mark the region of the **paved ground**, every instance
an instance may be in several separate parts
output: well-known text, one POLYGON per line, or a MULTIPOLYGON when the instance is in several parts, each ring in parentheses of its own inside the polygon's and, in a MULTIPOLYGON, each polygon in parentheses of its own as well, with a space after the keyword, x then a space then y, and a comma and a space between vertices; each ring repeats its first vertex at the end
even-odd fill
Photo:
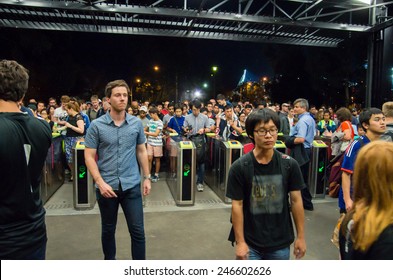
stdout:
MULTIPOLYGON (((234 249, 227 240, 230 227, 229 219, 230 215, 230 206, 221 202, 214 192, 207 187, 203 193, 196 193, 195 205, 178 207, 173 200, 164 178, 157 183, 154 183, 151 195, 146 198, 145 205, 145 227, 147 243, 147 258, 153 260, 229 260, 234 259, 234 249)), ((72 190, 72 184, 66 183, 58 191, 45 205, 47 212, 47 225, 48 235, 47 260, 99 260, 103 258, 100 240, 100 218, 97 205, 91 210, 77 210, 73 209, 72 190)), ((326 198, 314 201, 315 207, 314 212, 306 212, 306 238, 308 250, 305 260, 338 260, 338 251, 332 244, 330 240, 332 231, 338 217, 337 200, 326 198)), ((130 259, 130 241, 123 213, 119 213, 118 227, 116 236, 117 242, 117 259, 130 259)))

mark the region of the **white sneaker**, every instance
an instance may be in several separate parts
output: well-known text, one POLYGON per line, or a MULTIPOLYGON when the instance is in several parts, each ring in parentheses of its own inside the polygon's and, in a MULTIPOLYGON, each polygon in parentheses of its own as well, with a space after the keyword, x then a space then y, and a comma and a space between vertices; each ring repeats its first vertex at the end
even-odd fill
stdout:
POLYGON ((203 184, 197 184, 197 191, 199 192, 203 192, 204 188, 203 184))
POLYGON ((157 182, 159 179, 159 175, 154 175, 152 176, 151 177, 151 181, 153 182, 157 182))

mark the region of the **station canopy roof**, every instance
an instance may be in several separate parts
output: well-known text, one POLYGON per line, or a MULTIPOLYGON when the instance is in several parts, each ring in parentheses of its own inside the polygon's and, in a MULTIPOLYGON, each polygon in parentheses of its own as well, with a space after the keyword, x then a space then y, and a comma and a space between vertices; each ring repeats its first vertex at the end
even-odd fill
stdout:
POLYGON ((248 42, 273 43, 312 46, 333 47, 359 33, 363 34, 380 30, 392 25, 393 21, 389 13, 389 8, 393 8, 393 1, 370 0, 368 4, 366 0, 154 0, 34 0, 0 0, 0 27, 66 31, 94 32, 120 34, 176 37, 206 39, 229 40, 248 42))

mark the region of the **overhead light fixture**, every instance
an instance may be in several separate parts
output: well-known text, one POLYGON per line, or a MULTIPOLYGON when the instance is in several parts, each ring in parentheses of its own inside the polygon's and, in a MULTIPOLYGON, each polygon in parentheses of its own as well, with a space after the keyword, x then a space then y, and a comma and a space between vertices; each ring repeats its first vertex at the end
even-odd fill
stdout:
POLYGON ((363 3, 366 4, 371 5, 371 4, 373 0, 358 0, 358 1, 363 3))

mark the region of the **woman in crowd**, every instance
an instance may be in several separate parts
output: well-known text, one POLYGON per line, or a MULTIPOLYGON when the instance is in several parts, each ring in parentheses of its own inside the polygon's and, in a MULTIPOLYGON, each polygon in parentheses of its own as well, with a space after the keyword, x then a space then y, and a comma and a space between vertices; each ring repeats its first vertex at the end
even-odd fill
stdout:
POLYGON ((244 112, 242 111, 239 116, 239 122, 242 129, 243 134, 245 131, 246 133, 245 124, 246 116, 244 112))
POLYGON ((44 109, 40 112, 39 113, 44 120, 50 125, 51 131, 53 131, 54 122, 53 122, 48 114, 47 109, 44 109))
POLYGON ((393 164, 393 142, 373 141, 365 146, 360 150, 355 164, 354 173, 354 198, 353 211, 349 212, 342 223, 340 233, 340 251, 342 259, 367 260, 393 260, 393 181, 391 177, 391 167, 393 164))
POLYGON ((74 173, 73 166, 73 162, 72 149, 75 144, 80 138, 84 136, 85 123, 83 118, 80 112, 79 104, 75 101, 71 101, 66 104, 66 109, 68 116, 68 118, 64 126, 66 130, 65 147, 65 151, 67 162, 71 171, 70 181, 72 181, 74 173))
POLYGON ((355 134, 354 130, 351 123, 352 115, 350 111, 346 107, 342 107, 336 111, 338 122, 339 120, 340 125, 332 136, 332 155, 335 156, 340 154, 344 152, 354 138, 355 134))
POLYGON ((48 118, 53 121, 54 119, 54 114, 56 107, 52 105, 49 105, 46 110, 47 110, 48 118))

